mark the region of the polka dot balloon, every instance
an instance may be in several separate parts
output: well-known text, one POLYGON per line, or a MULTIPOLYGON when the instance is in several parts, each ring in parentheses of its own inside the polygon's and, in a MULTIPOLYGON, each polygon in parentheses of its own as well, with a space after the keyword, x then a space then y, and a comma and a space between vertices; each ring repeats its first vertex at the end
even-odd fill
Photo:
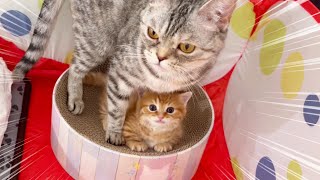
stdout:
POLYGON ((256 179, 263 180, 276 180, 275 171, 275 169, 272 160, 268 157, 264 157, 262 158, 261 158, 257 166, 256 171, 256 179))
POLYGON ((0 22, 3 28, 5 29, 12 34, 16 36, 22 36, 27 34, 30 33, 31 27, 31 22, 29 18, 24 14, 19 11, 15 10, 9 10, 1 15, 0 18, 0 22))
MULTIPOLYGON (((231 162, 235 175, 239 179, 277 180, 282 179, 292 180, 311 179, 319 179, 320 175, 320 153, 319 149, 320 133, 319 124, 320 108, 319 89, 320 65, 319 61, 320 37, 318 33, 320 29, 319 23, 312 17, 308 11, 298 3, 293 1, 279 1, 262 16, 261 21, 248 39, 243 30, 239 35, 249 40, 242 57, 237 64, 230 80, 225 100, 223 113, 224 129, 230 155, 232 157, 231 162)), ((241 18, 236 20, 247 24, 251 16, 245 13, 251 8, 250 4, 246 4, 243 9, 238 11, 246 15, 249 19, 241 18)))
POLYGON ((312 95, 308 95, 305 101, 303 110, 304 116, 304 118, 306 122, 309 126, 314 126, 318 123, 320 114, 320 104, 318 96, 314 94, 310 94, 312 95))
MULTIPOLYGON (((44 2, 44 0, 38 0, 18 1, 6 0, 2 1, 0 0, 0 5, 1 9, 0 14, 0 36, 6 40, 12 42, 19 48, 25 51, 28 47, 30 43, 33 33, 33 29, 36 23, 37 19, 44 2)), ((74 44, 72 32, 72 21, 71 12, 70 1, 63 1, 62 9, 60 11, 49 42, 45 52, 43 56, 47 58, 52 59, 63 62, 70 51, 74 48, 74 44)))

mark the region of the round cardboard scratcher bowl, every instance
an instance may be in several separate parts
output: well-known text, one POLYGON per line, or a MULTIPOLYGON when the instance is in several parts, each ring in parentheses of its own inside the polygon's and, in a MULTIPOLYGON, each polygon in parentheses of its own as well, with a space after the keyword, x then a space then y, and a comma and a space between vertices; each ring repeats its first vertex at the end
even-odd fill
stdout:
POLYGON ((104 134, 98 111, 98 98, 101 91, 100 87, 88 86, 84 86, 84 98, 85 108, 83 113, 78 116, 74 115, 68 111, 67 104, 67 80, 68 72, 66 71, 59 79, 56 84, 53 95, 52 117, 51 140, 52 148, 56 157, 64 169, 75 179, 145 179, 156 178, 157 180, 166 179, 191 179, 196 172, 208 139, 213 127, 214 117, 214 112, 208 97, 201 87, 197 86, 193 87, 193 96, 188 104, 188 112, 184 124, 185 135, 179 144, 174 147, 174 150, 167 153, 158 153, 151 150, 140 153, 132 151, 125 146, 114 146, 105 142, 104 134))

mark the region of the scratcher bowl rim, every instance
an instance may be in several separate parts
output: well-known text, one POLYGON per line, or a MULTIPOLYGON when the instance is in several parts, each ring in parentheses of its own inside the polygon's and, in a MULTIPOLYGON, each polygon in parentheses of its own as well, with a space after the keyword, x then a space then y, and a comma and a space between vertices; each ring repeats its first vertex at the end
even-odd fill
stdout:
POLYGON ((212 104, 208 95, 201 86, 197 85, 194 85, 199 87, 204 93, 208 101, 209 101, 210 107, 212 114, 211 123, 209 128, 205 135, 202 137, 200 141, 188 148, 181 151, 175 152, 170 154, 153 156, 153 155, 146 156, 144 155, 138 155, 125 153, 110 149, 93 142, 86 137, 82 135, 72 127, 70 125, 62 116, 59 108, 56 107, 58 107, 56 103, 56 89, 61 81, 61 80, 65 75, 68 72, 69 68, 63 72, 58 79, 55 84, 53 91, 52 99, 53 105, 56 109, 60 120, 63 120, 67 127, 73 132, 84 140, 97 146, 105 151, 110 152, 116 154, 118 154, 123 157, 134 157, 146 159, 168 158, 171 157, 175 156, 178 154, 183 154, 188 151, 199 146, 204 143, 204 141, 208 140, 209 137, 213 129, 215 118, 215 112, 212 104))

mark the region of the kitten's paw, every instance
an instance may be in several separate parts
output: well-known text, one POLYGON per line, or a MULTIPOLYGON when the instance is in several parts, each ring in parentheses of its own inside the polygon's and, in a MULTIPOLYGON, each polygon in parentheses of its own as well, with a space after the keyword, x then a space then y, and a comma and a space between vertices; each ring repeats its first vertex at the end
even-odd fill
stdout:
POLYGON ((70 112, 76 115, 78 115, 82 113, 84 108, 84 101, 83 103, 82 99, 78 99, 70 98, 68 100, 68 108, 70 112))
POLYGON ((106 139, 107 143, 109 143, 113 145, 119 146, 125 144, 125 141, 122 135, 122 133, 120 133, 108 131, 106 134, 106 139))
POLYGON ((145 142, 130 141, 125 144, 133 151, 143 152, 147 150, 148 148, 147 144, 143 143, 145 142))
POLYGON ((167 152, 172 150, 173 148, 171 144, 167 143, 160 143, 162 144, 158 144, 154 146, 154 150, 158 152, 167 152))

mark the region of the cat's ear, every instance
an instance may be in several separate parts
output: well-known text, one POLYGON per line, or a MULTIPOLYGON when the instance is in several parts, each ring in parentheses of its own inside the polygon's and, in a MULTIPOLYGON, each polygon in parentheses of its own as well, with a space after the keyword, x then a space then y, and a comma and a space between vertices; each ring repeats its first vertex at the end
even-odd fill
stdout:
POLYGON ((181 99, 182 99, 185 106, 186 106, 188 102, 192 96, 192 92, 186 92, 181 94, 180 95, 181 99))
POLYGON ((208 0, 199 10, 198 14, 200 17, 203 25, 210 30, 214 30, 215 27, 217 27, 223 31, 225 31, 228 27, 231 16, 236 5, 236 0, 208 0))

